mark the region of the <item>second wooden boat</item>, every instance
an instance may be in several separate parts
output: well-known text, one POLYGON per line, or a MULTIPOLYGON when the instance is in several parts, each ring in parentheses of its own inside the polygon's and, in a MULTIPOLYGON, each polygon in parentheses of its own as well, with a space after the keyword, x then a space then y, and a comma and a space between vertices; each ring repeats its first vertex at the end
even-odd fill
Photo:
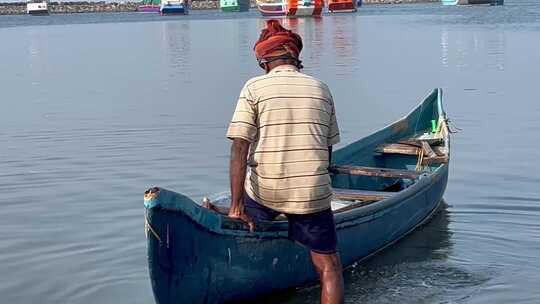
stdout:
POLYGON ((355 0, 329 0, 328 4, 328 8, 329 12, 335 13, 344 12, 356 12, 357 10, 357 1, 355 0))
MULTIPOLYGON (((274 292, 308 284, 317 281, 308 250, 288 239, 288 222, 279 219, 259 224, 251 233, 243 223, 226 216, 227 206, 222 205, 208 209, 179 193, 157 187, 145 191, 144 200, 150 279, 157 304, 207 303, 234 303, 254 299, 274 292)), ((370 256, 396 242, 431 218, 441 203, 448 179, 450 148, 450 140, 446 114, 443 110, 441 89, 437 89, 405 117, 386 127, 335 152, 331 172, 334 195, 333 206, 341 258, 344 265, 349 266, 370 256)))
POLYGON ((264 16, 321 16, 323 10, 324 4, 323 0, 257 0, 257 7, 260 13, 264 16))

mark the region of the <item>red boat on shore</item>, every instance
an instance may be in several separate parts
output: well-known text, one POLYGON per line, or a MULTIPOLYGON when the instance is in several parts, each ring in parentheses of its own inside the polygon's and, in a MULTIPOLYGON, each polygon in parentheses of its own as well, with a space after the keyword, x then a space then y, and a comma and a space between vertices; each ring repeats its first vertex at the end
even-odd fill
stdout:
POLYGON ((357 4, 356 0, 329 0, 328 4, 328 8, 329 12, 335 13, 342 12, 356 12, 357 10, 357 4))

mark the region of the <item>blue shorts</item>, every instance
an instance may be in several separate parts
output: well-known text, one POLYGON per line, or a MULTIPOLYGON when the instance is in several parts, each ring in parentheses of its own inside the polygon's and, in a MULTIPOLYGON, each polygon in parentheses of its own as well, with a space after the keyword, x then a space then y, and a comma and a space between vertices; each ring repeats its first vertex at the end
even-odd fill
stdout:
MULTIPOLYGON (((289 224, 289 238, 317 253, 322 254, 332 254, 337 252, 337 238, 333 213, 330 208, 319 212, 308 214, 283 214, 287 217, 289 224)), ((256 223, 259 221, 272 221, 281 213, 260 204, 245 194, 244 203, 245 211, 250 218, 256 223)))

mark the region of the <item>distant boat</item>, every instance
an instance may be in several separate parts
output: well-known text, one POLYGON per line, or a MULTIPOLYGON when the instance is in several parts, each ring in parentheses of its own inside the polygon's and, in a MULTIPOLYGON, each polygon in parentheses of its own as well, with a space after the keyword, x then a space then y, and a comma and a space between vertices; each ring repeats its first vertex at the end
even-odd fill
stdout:
POLYGON ((188 12, 188 6, 185 0, 161 0, 161 2, 160 11, 161 15, 172 15, 176 14, 180 15, 187 14, 188 12))
POLYGON ((27 10, 27 14, 34 15, 47 15, 49 14, 48 5, 46 1, 28 1, 27 4, 26 8, 27 10))
POLYGON ((328 3, 328 8, 329 12, 335 13, 340 12, 356 12, 357 10, 357 0, 329 0, 328 3))
POLYGON ((148 13, 146 12, 159 13, 160 11, 161 1, 159 0, 144 0, 141 6, 140 4, 137 9, 138 12, 143 12, 148 13))
POLYGON ((324 5, 323 0, 276 0, 257 0, 257 7, 263 16, 321 16, 324 5))
MULTIPOLYGON (((317 275, 313 268, 308 250, 288 239, 288 223, 279 216, 276 220, 260 222, 251 233, 242 222, 227 216, 229 198, 215 200, 213 204, 203 199, 206 209, 186 196, 163 188, 153 187, 144 193, 145 229, 147 237, 149 275, 156 304, 245 303, 256 298, 316 281, 317 275)), ((438 211, 447 184, 450 158, 450 134, 442 102, 442 91, 438 88, 406 116, 390 125, 366 137, 335 151, 332 160, 333 166, 329 168, 334 195, 332 203, 341 258, 345 267, 371 256, 393 244, 429 220, 438 211)))
POLYGON ((241 12, 248 11, 250 7, 250 0, 220 0, 220 7, 222 11, 227 12, 241 12))
POLYGON ((498 5, 502 5, 504 4, 504 0, 442 0, 442 4, 445 5, 472 5, 481 4, 498 5))

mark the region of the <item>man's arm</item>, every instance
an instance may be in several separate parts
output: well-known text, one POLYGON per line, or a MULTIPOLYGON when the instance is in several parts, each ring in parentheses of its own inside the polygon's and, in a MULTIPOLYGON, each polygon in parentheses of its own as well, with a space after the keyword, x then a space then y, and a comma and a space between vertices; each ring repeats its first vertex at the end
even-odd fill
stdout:
POLYGON ((247 165, 247 157, 249 152, 250 142, 240 138, 234 138, 231 147, 230 166, 229 170, 231 193, 231 207, 229 211, 229 217, 240 219, 248 224, 250 231, 254 229, 253 221, 245 214, 243 201, 244 197, 244 187, 247 165))

